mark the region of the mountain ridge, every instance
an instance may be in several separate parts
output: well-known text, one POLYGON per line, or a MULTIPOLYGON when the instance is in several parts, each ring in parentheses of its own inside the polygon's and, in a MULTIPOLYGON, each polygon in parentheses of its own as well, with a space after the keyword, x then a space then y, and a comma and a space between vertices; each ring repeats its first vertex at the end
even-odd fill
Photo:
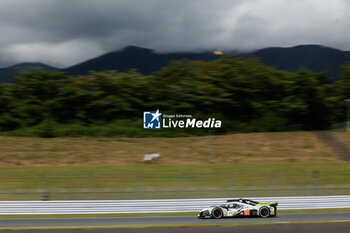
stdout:
POLYGON ((11 77, 17 75, 22 72, 39 71, 55 71, 59 70, 59 69, 40 62, 22 62, 24 63, 20 63, 4 68, 0 68, 0 83, 13 83, 14 81, 15 80, 11 77))
POLYGON ((128 46, 123 49, 119 51, 110 52, 64 69, 63 70, 69 73, 74 75, 87 74, 89 70, 99 71, 108 70, 117 70, 121 72, 127 71, 131 69, 135 69, 144 74, 149 74, 156 71, 160 70, 164 66, 168 65, 169 61, 173 60, 188 59, 199 60, 203 60, 207 61, 212 60, 216 58, 212 53, 208 52, 196 53, 190 52, 168 53, 157 53, 151 49, 142 48, 134 46, 128 46))
MULTIPOLYGON (((125 72, 129 70, 134 69, 144 74, 150 74, 169 64, 171 60, 189 59, 196 60, 210 61, 219 58, 210 51, 200 52, 185 52, 159 53, 151 49, 139 47, 131 45, 119 50, 106 53, 100 56, 95 57, 74 65, 61 69, 56 68, 42 63, 21 63, 5 68, 0 68, 0 82, 13 82, 11 76, 24 71, 53 71, 53 70, 66 72, 72 75, 82 75, 86 74, 90 71, 117 70, 121 72, 125 72)), ((315 72, 326 72, 336 81, 339 77, 340 66, 350 60, 350 51, 344 51, 337 49, 320 45, 298 45, 290 47, 269 47, 256 50, 251 52, 240 53, 229 51, 225 54, 230 54, 235 57, 258 57, 265 65, 272 66, 282 70, 295 71, 302 67, 306 68, 315 72)))
POLYGON ((259 57, 265 65, 274 66, 278 69, 286 70, 291 71, 296 71, 302 67, 309 69, 315 72, 325 72, 329 74, 332 78, 338 79, 339 77, 340 66, 346 62, 350 60, 350 51, 344 51, 337 49, 320 45, 297 45, 299 46, 287 47, 275 47, 265 48, 251 52, 247 56, 252 56, 259 57))

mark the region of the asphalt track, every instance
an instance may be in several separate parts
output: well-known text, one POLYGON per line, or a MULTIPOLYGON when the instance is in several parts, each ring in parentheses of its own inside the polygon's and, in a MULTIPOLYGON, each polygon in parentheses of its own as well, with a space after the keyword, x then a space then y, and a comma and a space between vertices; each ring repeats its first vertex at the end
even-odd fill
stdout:
MULTIPOLYGON (((177 216, 155 217, 121 217, 99 218, 79 218, 35 219, 0 219, 0 228, 13 227, 53 227, 57 226, 59 227, 66 226, 64 227, 85 226, 104 226, 147 225, 159 225, 163 224, 172 225, 185 225, 216 224, 253 223, 285 223, 308 222, 331 221, 350 221, 350 212, 343 213, 328 213, 306 214, 281 214, 276 217, 266 218, 235 218, 213 219, 199 219, 195 216, 177 216)), ((350 228, 348 228, 348 232, 350 232, 350 228)))
POLYGON ((165 233, 213 233, 211 232, 220 233, 247 232, 252 233, 334 233, 332 232, 341 233, 349 233, 350 223, 330 223, 328 224, 301 224, 273 225, 251 226, 218 227, 193 227, 165 228, 152 228, 130 229, 99 229, 77 230, 39 230, 41 231, 33 230, 29 230, 13 231, 16 233, 47 233, 45 232, 52 233, 165 233))

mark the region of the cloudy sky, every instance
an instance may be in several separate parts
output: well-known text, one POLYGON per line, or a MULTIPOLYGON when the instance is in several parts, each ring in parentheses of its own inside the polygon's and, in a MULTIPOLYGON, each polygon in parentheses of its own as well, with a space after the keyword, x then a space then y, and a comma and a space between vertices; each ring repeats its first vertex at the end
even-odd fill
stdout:
POLYGON ((0 0, 0 67, 20 62, 34 62, 39 61, 59 67, 65 67, 102 54, 109 51, 118 50, 128 45, 135 45, 154 49, 159 52, 192 51, 213 49, 232 50, 252 50, 270 46, 291 46, 301 44, 320 44, 344 50, 350 50, 350 1, 346 0, 0 0))

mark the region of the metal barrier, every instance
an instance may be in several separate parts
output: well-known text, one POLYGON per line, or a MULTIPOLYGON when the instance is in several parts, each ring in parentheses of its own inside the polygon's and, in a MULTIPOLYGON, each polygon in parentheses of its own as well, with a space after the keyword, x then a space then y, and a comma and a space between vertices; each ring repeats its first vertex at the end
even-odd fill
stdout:
MULTIPOLYGON (((207 206, 223 203, 230 198, 221 198, 217 199, 173 199, 151 200, 114 200, 102 201, 103 200, 88 201, 5 201, 0 202, 0 214, 16 215, 17 214, 92 214, 115 213, 134 213, 177 212, 195 212, 207 206)), ((275 201, 279 202, 278 209, 310 209, 333 208, 350 208, 350 195, 345 196, 310 196, 288 197, 252 197, 251 199, 263 202, 270 202, 275 201)))

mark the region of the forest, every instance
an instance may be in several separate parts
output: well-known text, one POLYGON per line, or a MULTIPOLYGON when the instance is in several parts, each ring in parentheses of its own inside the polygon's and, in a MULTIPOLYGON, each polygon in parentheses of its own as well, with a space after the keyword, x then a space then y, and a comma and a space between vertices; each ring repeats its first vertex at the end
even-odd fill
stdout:
POLYGON ((28 136, 50 137, 71 136, 125 136, 129 137, 162 136, 168 137, 194 135, 208 135, 208 129, 177 129, 143 130, 142 125, 142 111, 154 111, 158 109, 164 114, 189 114, 199 119, 215 118, 222 120, 222 127, 215 132, 220 134, 238 132, 255 132, 328 129, 333 125, 346 121, 346 104, 345 99, 350 98, 350 62, 343 65, 339 81, 334 81, 324 73, 315 73, 301 67, 297 72, 290 72, 263 65, 257 58, 236 58, 224 56, 219 59, 207 62, 190 60, 174 61, 160 70, 149 75, 144 75, 134 70, 119 72, 114 70, 97 72, 91 71, 88 75, 73 76, 63 72, 25 72, 15 77, 15 83, 0 83, 0 134, 28 136))

